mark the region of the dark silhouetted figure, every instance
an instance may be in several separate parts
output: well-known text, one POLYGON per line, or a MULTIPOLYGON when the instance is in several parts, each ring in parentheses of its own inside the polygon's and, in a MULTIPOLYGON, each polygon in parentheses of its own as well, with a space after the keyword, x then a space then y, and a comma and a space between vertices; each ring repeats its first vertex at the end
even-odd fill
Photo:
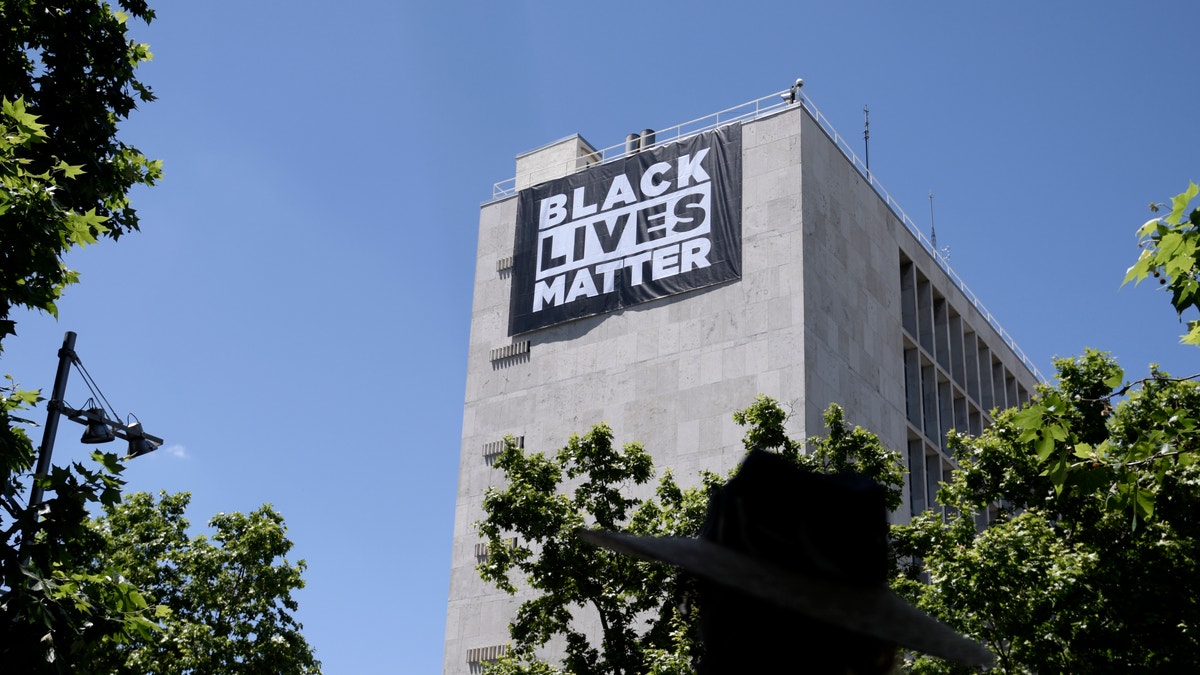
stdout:
POLYGON ((852 474, 825 475, 805 471, 779 455, 763 451, 750 452, 737 474, 712 497, 700 538, 642 537, 603 531, 582 531, 581 536, 591 543, 645 560, 665 562, 679 567, 697 579, 700 632, 703 649, 699 665, 700 675, 726 675, 736 673, 827 673, 864 675, 889 673, 901 646, 969 665, 988 665, 993 659, 989 651, 905 602, 888 588, 888 525, 884 488, 864 477, 852 474))

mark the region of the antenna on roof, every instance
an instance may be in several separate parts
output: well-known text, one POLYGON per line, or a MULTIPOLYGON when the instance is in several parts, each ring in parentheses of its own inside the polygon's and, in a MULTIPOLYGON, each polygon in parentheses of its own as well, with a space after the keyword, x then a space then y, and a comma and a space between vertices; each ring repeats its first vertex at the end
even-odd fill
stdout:
POLYGON ((940 258, 943 261, 948 265, 950 258, 950 247, 944 247, 939 249, 937 245, 937 239, 934 218, 934 197, 932 189, 929 194, 930 206, 930 221, 931 225, 930 234, 931 244, 936 259, 940 258))
POLYGON ((869 162, 869 107, 864 103, 863 113, 864 111, 864 134, 865 163, 868 174, 870 173, 869 162))
POLYGON ((931 229, 931 243, 935 253, 937 253, 937 241, 934 217, 934 196, 932 190, 929 193, 931 229))

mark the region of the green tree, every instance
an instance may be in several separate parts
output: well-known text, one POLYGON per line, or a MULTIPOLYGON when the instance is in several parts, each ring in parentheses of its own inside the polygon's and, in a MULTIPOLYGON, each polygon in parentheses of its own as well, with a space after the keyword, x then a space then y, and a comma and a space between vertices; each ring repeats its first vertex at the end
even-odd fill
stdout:
MULTIPOLYGON (((1158 389, 1157 385, 1173 379, 1152 364, 1148 376, 1136 382, 1125 382, 1125 373, 1111 361, 1101 363, 1090 350, 1082 359, 1058 361, 1060 388, 1046 388, 1012 420, 1022 443, 1032 442, 1033 450, 1059 493, 1066 489, 1092 489, 1096 480, 1108 480, 1105 501, 1107 507, 1129 511, 1135 526, 1152 516, 1158 486, 1170 466, 1195 462, 1199 448, 1195 436, 1195 418, 1185 415, 1152 415, 1154 425, 1124 427, 1116 437, 1107 418, 1115 403, 1128 393, 1142 388, 1147 395, 1158 389), (1096 375, 1096 369, 1105 370, 1103 378, 1096 375)), ((1139 283, 1151 275, 1171 293, 1171 304, 1181 319, 1188 310, 1200 310, 1200 209, 1188 210, 1200 187, 1191 182, 1187 190, 1173 197, 1169 214, 1149 220, 1138 229, 1140 256, 1127 272, 1123 283, 1139 283)), ((1200 320, 1187 320, 1188 329, 1180 341, 1200 346, 1200 320)), ((1163 205, 1151 204, 1151 210, 1157 213, 1163 205)), ((1144 406, 1146 396, 1133 398, 1144 406)), ((1182 378, 1190 381, 1200 374, 1182 378)))
MULTIPOLYGON (((659 481, 654 499, 645 500, 627 496, 628 489, 649 483, 653 475, 652 459, 639 443, 613 446, 611 429, 601 423, 582 436, 574 435, 554 457, 524 452, 510 438, 494 466, 504 473, 505 487, 488 489, 483 504, 487 517, 477 525, 488 544, 488 559, 478 567, 482 578, 513 594, 522 581, 539 595, 522 603, 510 627, 516 651, 513 658, 503 660, 492 672, 535 673, 552 672, 533 657, 533 650, 559 635, 566 641, 565 670, 575 674, 642 674, 646 649, 669 649, 677 579, 668 567, 638 561, 589 546, 574 534, 581 527, 597 527, 648 534, 697 532, 704 515, 704 488, 681 489, 668 471, 659 481), (578 626, 574 607, 597 613, 603 631, 596 646, 578 626), (640 630, 645 613, 653 613, 646 630, 640 630)), ((703 483, 714 484, 717 477, 706 473, 703 483)))
POLYGON ((57 467, 39 481, 56 496, 42 504, 40 519, 19 500, 30 464, 20 453, 32 456, 28 439, 13 412, 30 403, 27 393, 8 389, 0 394, 0 415, 3 425, 4 481, 0 505, 0 595, 0 661, 7 671, 27 673, 92 673, 81 654, 90 648, 105 649, 124 642, 150 638, 162 610, 150 606, 135 586, 126 579, 122 569, 108 562, 94 564, 93 552, 101 542, 87 526, 89 505, 117 502, 123 482, 119 476, 121 469, 115 454, 95 452, 92 456, 99 466, 94 470, 78 462, 69 468, 57 467))
MULTIPOLYGON (((1200 582, 1200 528, 1194 515, 1200 508, 1200 386, 1195 375, 1176 379, 1152 365, 1148 377, 1130 382, 1115 360, 1090 348, 1081 357, 1056 360, 1057 383, 1042 385, 1026 407, 998 413, 994 424, 978 437, 953 434, 948 439, 960 467, 938 495, 949 517, 927 512, 893 533, 896 549, 910 561, 899 585, 928 611, 992 647, 1002 672, 1174 672, 1188 670, 1200 648, 1200 582)), ((1171 293, 1171 304, 1179 316, 1200 308, 1200 210, 1188 210, 1199 190, 1194 183, 1172 200, 1170 213, 1138 227, 1140 257, 1126 274, 1125 283, 1153 276, 1171 293)), ((921 658, 909 662, 915 673, 954 672, 948 664, 921 658)), ((1200 323, 1190 319, 1183 343, 1200 344, 1200 323)))
MULTIPOLYGON (((1200 191, 1196 183, 1190 183, 1188 189, 1172 199, 1170 212, 1164 217, 1151 219, 1138 229, 1139 247, 1142 251, 1137 262, 1129 268, 1124 283, 1132 282, 1139 283, 1151 275, 1171 293, 1171 303, 1181 319, 1188 310, 1200 311, 1200 208, 1189 210, 1190 203, 1200 191)), ((1180 340, 1186 344, 1200 345, 1200 320, 1187 320, 1188 330, 1180 340)), ((1151 210, 1158 213, 1160 205, 1151 203, 1151 210)))
MULTIPOLYGON (((152 94, 135 76, 137 66, 151 57, 146 46, 128 38, 128 20, 151 21, 153 13, 142 0, 118 0, 123 13, 98 0, 5 0, 0 3, 0 232, 0 343, 15 331, 11 312, 15 307, 56 314, 55 302, 77 276, 62 260, 69 249, 138 229, 138 219, 127 197, 134 186, 154 184, 162 167, 116 138, 118 126, 140 101, 152 101, 152 94)), ((36 392, 22 391, 11 378, 0 390, 0 663, 16 672, 86 672, 86 664, 76 657, 90 646, 145 638, 154 626, 155 613, 117 567, 85 568, 96 541, 87 526, 89 505, 116 503, 122 483, 116 455, 97 453, 95 470, 78 463, 36 478, 51 496, 33 514, 22 498, 32 479, 34 448, 23 428, 25 411, 39 400, 36 392)))
MULTIPOLYGON (((1195 428, 1200 416, 1200 389, 1195 382, 1159 374, 1133 389, 1116 388, 1122 373, 1114 360, 1091 349, 1083 357, 1057 360, 1058 383, 1041 386, 1034 401, 1025 409, 1003 411, 980 437, 950 435, 959 468, 938 494, 949 515, 945 520, 931 511, 892 531, 897 552, 919 562, 906 569, 907 581, 899 584, 921 607, 993 649, 1000 672, 1178 672, 1189 668, 1200 648, 1200 525, 1194 516, 1200 509, 1200 468, 1188 452, 1170 451, 1195 447, 1195 428), (1054 432, 1044 434, 1029 425, 1039 410, 1054 417, 1054 432), (1058 468, 1063 448, 1072 454, 1065 472, 1058 468), (991 509, 993 522, 981 531, 977 526, 991 509), (1114 402, 1113 393, 1127 391, 1128 397, 1114 402), (1160 445, 1145 448, 1146 438, 1160 445)), ((949 664, 919 657, 910 663, 914 673, 956 672, 949 664)))
POLYGON ((293 545, 287 537, 283 518, 268 504, 251 513, 218 514, 208 522, 211 534, 188 535, 189 523, 184 514, 191 494, 161 494, 158 502, 148 493, 134 493, 106 510, 91 526, 105 544, 94 563, 97 568, 110 563, 128 571, 128 580, 151 600, 171 610, 160 619, 160 630, 144 638, 89 650, 88 659, 100 671, 169 675, 175 673, 233 673, 275 675, 320 673, 320 666, 293 615, 298 606, 291 593, 303 587, 304 560, 291 563, 286 557, 293 545))
MULTIPOLYGON (((535 595, 521 604, 510 627, 514 652, 488 667, 491 675, 626 674, 677 675, 690 672, 699 649, 696 643, 697 623, 688 581, 666 565, 639 561, 585 544, 575 535, 578 528, 593 527, 651 536, 697 536, 703 523, 710 493, 721 486, 729 477, 703 471, 696 486, 682 489, 668 469, 658 481, 652 497, 631 497, 629 493, 650 483, 654 474, 651 457, 639 443, 614 448, 611 428, 599 424, 583 436, 576 435, 553 457, 519 448, 510 438, 495 465, 503 474, 504 486, 489 488, 484 500, 485 519, 477 525, 488 546, 488 559, 478 566, 482 578, 513 594, 521 584, 535 595), (566 651, 561 670, 536 658, 534 651, 557 636, 565 639, 566 651), (579 609, 598 615, 602 633, 594 644, 576 622, 579 609)), ((877 438, 859 428, 848 429, 841 408, 832 405, 824 416, 830 432, 827 437, 810 439, 810 454, 802 452, 804 444, 786 436, 786 412, 772 399, 761 395, 750 407, 735 414, 735 421, 746 427, 745 448, 774 450, 815 471, 857 470, 881 481, 888 490, 890 502, 899 503, 903 481, 898 455, 883 448, 877 438)))
POLYGON ((846 422, 844 410, 838 404, 830 404, 822 418, 829 435, 809 438, 804 442, 788 438, 785 426, 788 415, 774 398, 760 395, 751 406, 734 414, 734 421, 747 429, 743 442, 747 452, 757 449, 774 450, 790 458, 802 467, 812 472, 833 474, 851 472, 870 477, 886 489, 886 506, 893 511, 901 506, 903 497, 904 471, 901 454, 885 447, 875 434, 858 426, 851 429, 846 422))
POLYGON ((127 21, 132 17, 149 23, 155 15, 143 0, 118 0, 122 13, 100 0, 5 0, 0 7, 0 97, 4 104, 3 139, 0 143, 0 228, 5 233, 0 243, 0 340, 14 332, 9 310, 20 307, 55 313, 55 303, 64 288, 78 279, 62 260, 69 248, 95 241, 98 236, 116 237, 139 228, 138 217, 127 196, 135 185, 152 185, 161 175, 161 165, 116 138, 119 124, 142 102, 152 101, 153 93, 135 77, 138 65, 152 58, 147 46, 129 38, 127 21))

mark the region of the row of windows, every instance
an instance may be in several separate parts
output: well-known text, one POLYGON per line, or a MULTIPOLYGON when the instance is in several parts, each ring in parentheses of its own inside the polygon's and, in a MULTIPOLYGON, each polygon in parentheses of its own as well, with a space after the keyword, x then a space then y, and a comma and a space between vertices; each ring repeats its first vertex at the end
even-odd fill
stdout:
POLYGON ((913 514, 937 507, 936 495, 941 483, 949 480, 954 463, 946 444, 946 436, 951 430, 978 435, 991 423, 991 411, 1021 405, 1029 400, 1030 392, 1005 365, 988 344, 909 259, 901 259, 900 269, 906 411, 909 424, 908 459, 910 474, 910 502, 913 514))
MULTIPOLYGON (((984 411, 1014 407, 1028 400, 1029 394, 988 345, 912 263, 907 259, 901 261, 900 272, 902 303, 902 325, 913 347, 918 347, 926 359, 936 364, 944 377, 952 382, 984 411)), ((906 367, 909 347, 906 343, 906 367)))

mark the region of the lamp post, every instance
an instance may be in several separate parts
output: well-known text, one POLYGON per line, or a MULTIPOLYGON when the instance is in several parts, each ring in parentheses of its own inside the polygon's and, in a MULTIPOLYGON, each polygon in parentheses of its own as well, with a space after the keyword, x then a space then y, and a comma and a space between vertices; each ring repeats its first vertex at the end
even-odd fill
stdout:
MULTIPOLYGON (((97 406, 82 410, 70 408, 63 400, 71 365, 83 367, 75 351, 76 334, 68 330, 58 354, 59 361, 50 401, 48 405, 47 419, 39 452, 34 484, 30 494, 29 507, 34 510, 42 504, 45 491, 36 478, 48 475, 50 470, 53 448, 60 418, 65 414, 68 419, 87 426, 81 442, 96 443, 108 442, 118 437, 130 442, 126 459, 149 453, 161 446, 164 439, 144 433, 139 420, 128 425, 108 418, 102 407, 97 406)), ((84 369, 84 378, 88 380, 89 388, 96 389, 84 369)))

